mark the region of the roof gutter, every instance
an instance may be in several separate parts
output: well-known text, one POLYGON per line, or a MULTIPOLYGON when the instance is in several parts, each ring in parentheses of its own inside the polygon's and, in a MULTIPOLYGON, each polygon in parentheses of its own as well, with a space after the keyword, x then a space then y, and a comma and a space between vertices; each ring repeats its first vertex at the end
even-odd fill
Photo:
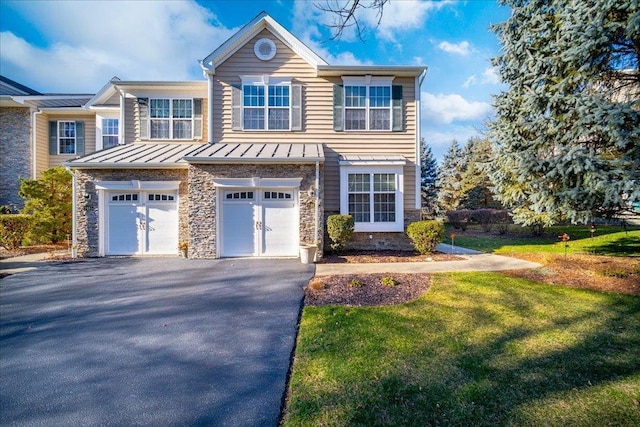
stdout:
POLYGON ((250 159, 246 158, 212 158, 193 156, 186 156, 182 158, 187 162, 197 164, 314 164, 317 162, 323 163, 325 158, 305 158, 299 157, 275 159, 273 158, 266 158, 262 159, 258 158, 254 158, 250 159))

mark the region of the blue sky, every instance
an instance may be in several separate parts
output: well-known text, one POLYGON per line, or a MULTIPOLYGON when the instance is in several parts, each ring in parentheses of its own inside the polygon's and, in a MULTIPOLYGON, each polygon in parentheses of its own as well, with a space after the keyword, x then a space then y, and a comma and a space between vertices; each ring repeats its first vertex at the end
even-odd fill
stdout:
MULTIPOLYGON (((427 65, 428 71, 422 89, 422 133, 439 160, 453 138, 462 143, 483 131, 483 123, 492 116, 491 99, 503 88, 489 59, 499 54, 499 44, 489 25, 507 20, 509 9, 489 0, 449 1, 392 0, 386 7, 380 25, 376 27, 377 17, 373 11, 366 11, 359 18, 366 28, 363 42, 351 31, 346 31, 341 40, 331 41, 328 26, 334 17, 314 7, 313 0, 288 0, 258 1, 242 0, 186 1, 17 1, 1 0, 0 5, 0 74, 42 92, 55 93, 96 93, 113 75, 125 80, 203 80, 198 62, 247 22, 264 10, 331 64, 427 65)), ((325 0, 315 0, 319 4, 325 4, 325 0)))

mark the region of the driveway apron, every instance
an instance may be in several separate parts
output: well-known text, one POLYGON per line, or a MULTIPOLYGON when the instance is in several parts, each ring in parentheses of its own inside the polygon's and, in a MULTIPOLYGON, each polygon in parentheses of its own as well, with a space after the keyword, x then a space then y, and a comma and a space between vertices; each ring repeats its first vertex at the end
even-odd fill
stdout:
POLYGON ((178 425, 277 426, 303 295, 302 288, 313 274, 313 266, 303 265, 296 260, 231 259, 223 260, 188 260, 173 258, 103 258, 64 263, 49 263, 35 270, 0 279, 0 425, 178 425))

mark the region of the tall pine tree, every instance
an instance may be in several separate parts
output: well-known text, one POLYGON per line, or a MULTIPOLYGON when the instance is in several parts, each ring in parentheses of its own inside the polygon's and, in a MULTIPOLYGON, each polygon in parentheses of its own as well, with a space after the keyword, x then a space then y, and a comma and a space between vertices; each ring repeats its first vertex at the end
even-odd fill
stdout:
POLYGON ((442 163, 438 169, 438 177, 437 181, 438 193, 438 205, 442 212, 454 210, 458 207, 462 194, 461 182, 464 169, 464 163, 461 149, 457 141, 453 140, 444 157, 442 163))
POLYGON ((496 120, 490 127, 497 149, 490 176, 502 203, 514 209, 514 220, 525 225, 549 225, 560 219, 567 219, 575 223, 591 221, 592 217, 624 209, 629 201, 640 200, 640 76, 638 68, 640 60, 640 8, 638 0, 605 0, 595 1, 573 0, 501 0, 512 8, 509 20, 494 28, 502 44, 503 54, 494 60, 507 90, 495 98, 496 120))
POLYGON ((436 216, 438 212, 437 207, 437 198, 438 192, 437 185, 437 165, 430 146, 429 146, 422 137, 421 142, 421 195, 423 212, 427 217, 431 218, 436 216))

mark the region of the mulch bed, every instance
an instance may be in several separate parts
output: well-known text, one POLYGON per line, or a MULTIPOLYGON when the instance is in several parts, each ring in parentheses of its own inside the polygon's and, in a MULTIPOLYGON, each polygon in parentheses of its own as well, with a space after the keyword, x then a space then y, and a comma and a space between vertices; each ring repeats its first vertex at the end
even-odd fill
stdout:
POLYGON ((402 304, 414 300, 426 292, 430 285, 430 276, 425 274, 364 274, 362 275, 340 275, 315 277, 312 281, 321 281, 324 286, 322 290, 315 290, 310 286, 305 287, 305 304, 310 306, 333 305, 362 306, 376 306, 402 304), (380 281, 385 277, 391 277, 398 283, 394 286, 383 286, 380 281), (353 278, 363 282, 362 287, 350 287, 349 284, 353 278))

